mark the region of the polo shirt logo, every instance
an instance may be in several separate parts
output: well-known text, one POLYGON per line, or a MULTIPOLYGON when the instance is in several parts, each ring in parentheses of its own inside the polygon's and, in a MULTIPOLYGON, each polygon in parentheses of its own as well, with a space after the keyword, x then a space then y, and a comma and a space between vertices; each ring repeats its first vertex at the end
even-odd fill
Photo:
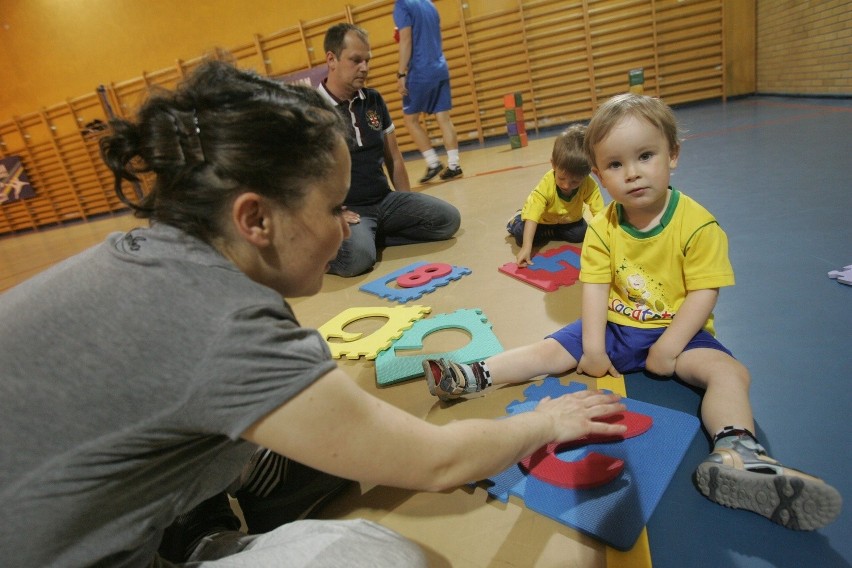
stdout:
POLYGON ((367 122, 370 128, 377 131, 381 130, 381 122, 378 115, 375 110, 366 110, 366 116, 367 122))

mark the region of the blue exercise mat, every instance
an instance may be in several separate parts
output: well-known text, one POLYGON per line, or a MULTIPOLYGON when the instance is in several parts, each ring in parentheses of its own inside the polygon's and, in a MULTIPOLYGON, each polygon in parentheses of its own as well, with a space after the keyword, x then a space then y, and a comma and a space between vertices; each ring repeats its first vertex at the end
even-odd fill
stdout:
MULTIPOLYGON (((612 481, 592 489, 566 489, 538 480, 516 465, 491 478, 492 485, 486 489, 492 496, 504 502, 512 495, 520 497, 528 508, 600 540, 618 550, 628 550, 632 547, 654 511, 699 428, 699 421, 695 416, 643 402, 626 398, 622 400, 629 411, 651 417, 654 423, 648 431, 638 436, 617 442, 597 443, 556 452, 557 457, 564 461, 578 461, 593 452, 625 461, 623 472, 612 481)), ((556 377, 549 377, 540 385, 532 385, 525 390, 526 400, 511 403, 507 408, 509 415, 532 410, 541 399, 547 396, 555 397, 585 389, 585 385, 578 383, 563 386, 556 377)))

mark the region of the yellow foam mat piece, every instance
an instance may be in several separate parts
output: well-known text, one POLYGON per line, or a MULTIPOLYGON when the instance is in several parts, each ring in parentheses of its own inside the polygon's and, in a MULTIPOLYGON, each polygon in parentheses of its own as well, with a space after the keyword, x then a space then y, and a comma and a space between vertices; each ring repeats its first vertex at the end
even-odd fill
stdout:
MULTIPOLYGON (((606 562, 607 568, 652 568, 652 563, 646 526, 641 533, 633 547, 627 551, 620 551, 611 547, 606 548, 606 562)), ((611 391, 625 397, 627 396, 625 383, 623 377, 604 376, 596 380, 595 388, 611 391)))
POLYGON ((363 356, 369 360, 375 359, 378 353, 387 348, 418 320, 422 318, 431 311, 431 307, 415 305, 411 306, 377 307, 353 307, 345 310, 318 328, 319 332, 329 345, 333 358, 339 358, 345 355, 347 359, 357 359, 363 356), (352 333, 344 331, 345 327, 358 320, 371 317, 388 318, 381 328, 365 336, 364 333, 352 333), (342 341, 330 341, 333 337, 342 341))

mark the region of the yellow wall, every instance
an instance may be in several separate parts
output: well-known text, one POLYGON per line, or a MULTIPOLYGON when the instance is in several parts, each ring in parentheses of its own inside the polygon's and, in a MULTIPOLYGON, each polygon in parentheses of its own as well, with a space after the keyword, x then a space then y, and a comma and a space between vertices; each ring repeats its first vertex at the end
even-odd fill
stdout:
MULTIPOLYGON (((0 52, 21 75, 17 82, 7 80, 0 93, 8 102, 0 111, 0 156, 18 155, 38 192, 37 197, 0 207, 0 234, 96 216, 125 208, 114 194, 112 177, 98 156, 98 132, 88 128, 94 119, 106 120, 110 111, 130 117, 153 84, 171 88, 215 46, 230 50, 240 65, 274 77, 324 63, 322 40, 330 24, 351 20, 369 30, 373 54, 370 85, 383 93, 394 121, 402 122, 401 97, 396 88, 398 49, 392 38, 393 0, 362 0, 347 5, 338 0, 274 4, 269 0, 254 0, 238 6, 234 0, 188 0, 167 5, 163 0, 148 0, 140 10, 141 0, 0 0, 0 18, 9 19, 0 52), (105 85, 103 100, 94 91, 99 84, 105 85), (69 12, 67 6, 74 1, 84 6, 69 12), (98 1, 101 14, 90 6, 98 1)), ((583 0, 437 0, 453 88, 454 120, 461 142, 474 142, 508 134, 503 94, 521 92, 527 131, 589 119, 599 102, 627 88, 630 69, 644 68, 645 90, 674 105, 754 92, 754 80, 747 64, 753 60, 753 0, 583 0), (739 54, 732 35, 746 48, 739 54)), ((404 152, 417 149, 404 128, 397 137, 404 152)), ((441 135, 433 120, 423 121, 438 145, 441 135)))
MULTIPOLYGON (((179 0, 2 0, 0 7, 0 69, 4 70, 0 95, 0 121, 92 93, 98 85, 124 81, 174 65, 177 60, 194 59, 216 47, 231 48, 251 43, 256 34, 266 36, 304 22, 328 17, 345 18, 347 7, 368 8, 378 0, 179 0)), ((759 0, 755 11, 755 0, 724 0, 726 17, 725 31, 727 95, 767 92, 810 94, 852 94, 852 15, 848 0, 759 0)), ((515 8, 518 0, 436 0, 444 18, 456 20, 460 4, 466 15, 515 8)))
POLYGON ((193 59, 216 47, 230 48, 251 42, 255 34, 266 35, 298 24, 299 20, 312 20, 333 14, 345 13, 345 5, 362 6, 371 2, 364 0, 213 0, 3 0, 0 4, 0 67, 3 77, 0 92, 0 121, 91 92, 99 85, 131 79, 149 72, 172 66, 177 59, 193 59))
POLYGON ((757 0, 757 52, 758 56, 757 77, 758 91, 762 93, 793 94, 852 94, 852 3, 848 0, 757 0))
POLYGON ((726 89, 726 95, 731 96, 752 94, 756 92, 756 6, 754 0, 724 0, 725 25, 724 29, 726 89))

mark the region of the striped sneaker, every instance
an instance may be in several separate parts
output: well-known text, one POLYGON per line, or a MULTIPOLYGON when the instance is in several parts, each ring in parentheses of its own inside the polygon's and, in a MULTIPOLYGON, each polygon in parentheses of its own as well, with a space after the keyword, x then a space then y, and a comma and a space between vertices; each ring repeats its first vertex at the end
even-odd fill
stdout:
POLYGON ((479 392, 491 386, 490 372, 484 362, 478 362, 470 364, 463 364, 451 362, 444 359, 426 359, 422 363, 429 391, 433 395, 444 401, 453 400, 465 395, 479 392))

